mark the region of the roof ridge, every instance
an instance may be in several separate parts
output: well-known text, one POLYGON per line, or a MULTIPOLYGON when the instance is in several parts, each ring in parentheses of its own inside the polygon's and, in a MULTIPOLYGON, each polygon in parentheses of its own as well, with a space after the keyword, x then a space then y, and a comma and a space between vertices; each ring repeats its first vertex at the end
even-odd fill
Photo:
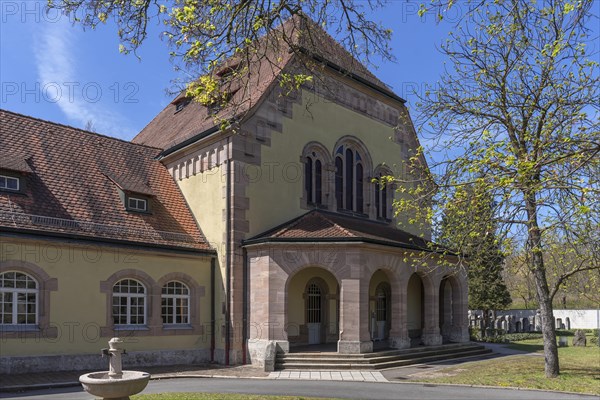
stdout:
POLYGON ((86 134, 94 135, 100 137, 132 145, 137 146, 148 148, 154 150, 162 150, 160 148, 143 144, 137 143, 105 134, 103 134, 96 132, 90 131, 72 126, 71 125, 63 124, 48 120, 28 115, 5 109, 0 108, 0 112, 2 112, 10 114, 30 120, 39 122, 64 128, 66 128, 86 134))
MULTIPOLYGON (((313 19, 309 17, 305 17, 302 21, 306 24, 312 24, 317 33, 322 32, 328 40, 330 44, 338 50, 342 52, 347 53, 350 57, 351 61, 360 67, 364 68, 364 73, 371 76, 367 77, 375 80, 375 85, 379 87, 381 83, 381 88, 393 92, 393 89, 392 89, 374 73, 371 70, 365 63, 353 55, 352 52, 347 49, 333 36, 323 27, 319 26, 313 19)), ((326 60, 335 63, 335 60, 332 60, 328 57, 323 55, 322 57, 326 60)), ((308 31, 312 28, 303 28, 308 31)))
MULTIPOLYGON (((321 64, 335 73, 333 76, 336 81, 345 77, 358 83, 374 93, 388 97, 397 102, 404 103, 403 99, 395 93, 393 88, 379 78, 369 67, 377 67, 367 58, 361 59, 339 41, 324 27, 316 23, 310 16, 297 14, 273 28, 272 35, 258 37, 255 44, 261 51, 263 56, 255 60, 252 56, 249 61, 253 68, 228 84, 244 84, 244 90, 240 90, 233 98, 234 107, 224 106, 217 114, 218 118, 229 119, 242 116, 246 118, 253 114, 270 92, 270 88, 276 83, 283 72, 294 63, 306 62, 305 58, 321 64)), ((148 122, 131 141, 135 143, 149 143, 163 150, 162 156, 182 148, 182 143, 190 144, 202 139, 204 133, 218 126, 206 107, 197 104, 193 107, 188 106, 178 112, 173 112, 171 103, 165 107, 148 122)), ((175 99, 184 94, 185 88, 174 94, 175 99)), ((198 70, 198 73, 204 75, 211 72, 198 70)), ((235 57, 231 56, 222 62, 226 63, 235 57)), ((317 74, 316 70, 311 73, 317 74)))

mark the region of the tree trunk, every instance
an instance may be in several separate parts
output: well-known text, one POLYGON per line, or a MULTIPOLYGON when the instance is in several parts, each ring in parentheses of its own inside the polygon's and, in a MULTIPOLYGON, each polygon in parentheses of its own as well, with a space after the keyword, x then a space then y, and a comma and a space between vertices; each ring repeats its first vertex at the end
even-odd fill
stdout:
POLYGON ((537 218, 537 208, 534 194, 527 197, 528 229, 528 242, 532 256, 531 261, 532 263, 531 268, 533 273, 540 310, 543 339, 545 362, 545 375, 549 378, 556 378, 559 374, 559 362, 552 302, 546 276, 541 244, 541 234, 537 218))
POLYGON ((483 309, 482 312, 482 318, 483 326, 481 334, 481 337, 484 338, 487 336, 487 329, 489 325, 488 321, 489 319, 489 310, 487 309, 483 309))

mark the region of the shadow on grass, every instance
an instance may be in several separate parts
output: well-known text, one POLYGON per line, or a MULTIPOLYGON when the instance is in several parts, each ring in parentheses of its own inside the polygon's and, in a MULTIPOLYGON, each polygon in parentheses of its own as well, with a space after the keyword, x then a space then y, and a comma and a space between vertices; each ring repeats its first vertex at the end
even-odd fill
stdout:
POLYGON ((544 350, 544 345, 542 344, 526 344, 516 343, 512 343, 507 346, 507 347, 514 350, 525 351, 529 353, 535 353, 535 352, 544 350))
POLYGON ((527 352, 536 352, 541 351, 544 349, 543 344, 531 344, 513 343, 509 343, 507 347, 511 349, 527 352))

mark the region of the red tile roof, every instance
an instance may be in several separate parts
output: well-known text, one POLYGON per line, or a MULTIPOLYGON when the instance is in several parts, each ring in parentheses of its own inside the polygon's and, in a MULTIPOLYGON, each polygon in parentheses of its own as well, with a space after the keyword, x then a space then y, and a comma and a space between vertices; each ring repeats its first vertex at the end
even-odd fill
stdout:
POLYGON ((383 223, 362 218, 318 210, 313 210, 299 217, 243 242, 247 245, 264 242, 324 242, 345 241, 368 242, 410 249, 415 249, 427 251, 432 251, 429 241, 383 223))
POLYGON ((155 159, 160 150, 6 111, 0 109, 0 150, 9 154, 17 154, 31 172, 23 175, 23 193, 0 192, 0 230, 10 230, 44 233, 57 233, 86 236, 98 239, 118 240, 156 246, 163 246, 212 251, 199 229, 193 216, 182 194, 164 166, 155 159), (115 181, 119 183, 123 190, 149 195, 150 213, 127 212, 115 181))
MULTIPOLYGON (((163 149, 169 149, 215 127, 215 121, 243 116, 258 104, 274 83, 282 70, 289 65, 294 56, 294 52, 290 51, 290 46, 294 46, 300 52, 315 58, 321 62, 326 61, 342 69, 344 73, 355 77, 380 90, 395 96, 390 89, 357 60, 319 26, 312 21, 297 16, 290 19, 273 33, 280 40, 271 42, 267 51, 267 56, 250 62, 249 72, 244 77, 244 82, 231 82, 230 92, 235 92, 229 102, 233 107, 226 107, 215 115, 211 115, 207 107, 193 101, 176 113, 174 104, 183 97, 183 93, 157 115, 132 141, 136 143, 149 145, 163 149), (310 30, 306 28, 306 24, 311 24, 310 30), (280 31, 286 32, 279 36, 280 31)), ((230 65, 232 60, 225 64, 230 65)))

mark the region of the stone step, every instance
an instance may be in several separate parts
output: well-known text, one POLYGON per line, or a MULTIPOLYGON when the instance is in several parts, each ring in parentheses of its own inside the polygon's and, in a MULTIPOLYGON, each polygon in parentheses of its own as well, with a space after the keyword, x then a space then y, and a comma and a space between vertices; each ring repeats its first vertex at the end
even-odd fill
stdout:
POLYGON ((378 353, 372 353, 377 355, 373 357, 365 358, 358 357, 354 358, 342 357, 335 357, 330 353, 328 358, 320 358, 308 359, 303 357, 289 358, 281 359, 278 354, 275 370, 377 370, 449 359, 464 358, 490 354, 491 350, 479 345, 464 345, 458 347, 448 348, 440 350, 438 345, 438 350, 428 351, 420 351, 409 353, 403 351, 402 354, 392 355, 387 354, 382 356, 378 353))
POLYGON ((377 351, 372 353, 352 354, 342 354, 335 352, 309 352, 287 353, 278 353, 277 355, 278 359, 297 358, 305 358, 314 359, 335 357, 336 358, 359 359, 365 359, 391 355, 416 354, 414 353, 451 349, 458 349, 471 348, 474 346, 483 347, 479 345, 468 343, 458 343, 454 344, 449 344, 433 346, 425 346, 403 349, 393 349, 381 351, 377 351))
POLYGON ((440 355, 436 355, 425 357, 413 359, 393 361, 382 363, 377 365, 377 369, 385 369, 398 367, 403 366, 447 360, 462 358, 468 358, 481 356, 490 354, 493 352, 489 349, 484 349, 471 351, 440 355))
POLYGON ((445 348, 439 349, 421 350, 417 352, 408 352, 394 353, 390 352, 380 353, 372 353, 376 355, 369 357, 347 357, 349 355, 344 355, 345 357, 336 357, 336 354, 331 353, 325 357, 296 357, 292 354, 285 357, 278 357, 278 362, 285 363, 289 362, 311 364, 317 363, 338 364, 348 363, 355 364, 375 364, 390 361, 409 359, 413 359, 417 357, 424 357, 470 351, 481 350, 483 346, 465 346, 458 348, 445 348))

